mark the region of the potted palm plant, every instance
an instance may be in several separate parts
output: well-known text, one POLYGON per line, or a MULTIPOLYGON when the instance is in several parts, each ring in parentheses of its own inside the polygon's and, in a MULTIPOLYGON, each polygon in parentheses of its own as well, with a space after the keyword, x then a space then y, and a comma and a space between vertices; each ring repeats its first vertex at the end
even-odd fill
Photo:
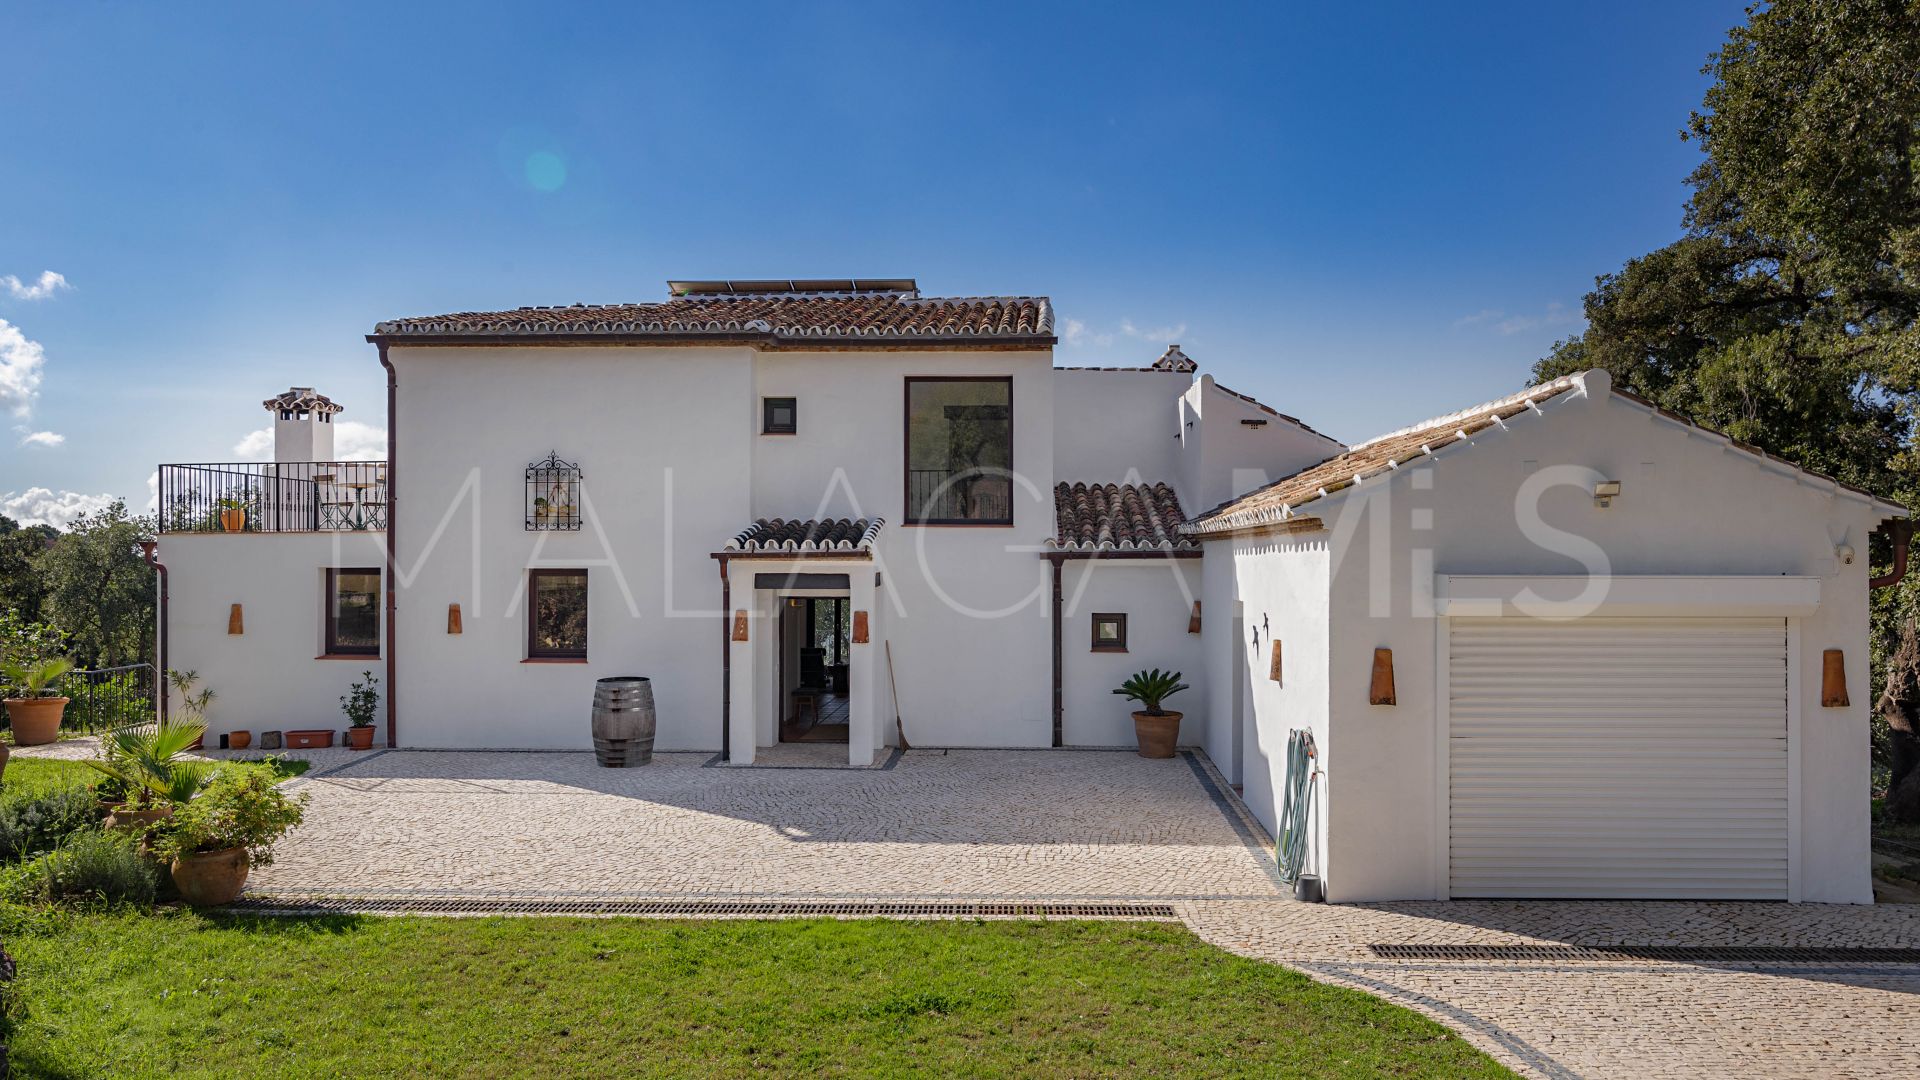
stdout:
POLYGON ((349 694, 340 697, 341 707, 351 723, 347 736, 347 747, 357 750, 371 749, 374 730, 374 719, 379 699, 377 688, 378 680, 371 671, 363 671, 364 681, 356 681, 351 685, 349 694))
POLYGON ((264 772, 230 770, 219 773, 203 792, 183 806, 155 832, 154 852, 170 866, 173 882, 184 900, 195 906, 219 906, 233 902, 241 895, 251 866, 271 864, 273 843, 301 822, 309 796, 287 797, 264 772))
POLYGON ((1133 712, 1139 756, 1151 758, 1169 758, 1175 755, 1182 712, 1162 710, 1161 705, 1166 698, 1189 687, 1180 681, 1182 673, 1153 669, 1136 673, 1112 692, 1142 704, 1143 709, 1133 712))
POLYGON ((101 757, 86 764, 109 778, 107 787, 124 800, 113 807, 107 822, 109 827, 143 829, 170 816, 178 805, 186 803, 209 784, 214 763, 183 756, 204 733, 204 725, 192 722, 170 722, 155 726, 117 730, 102 737, 101 757))
POLYGON ((16 691, 16 696, 5 698, 5 704, 17 745, 33 745, 49 743, 57 739, 63 712, 70 699, 52 689, 54 683, 74 668, 73 661, 63 657, 50 657, 36 661, 8 662, 0 671, 8 685, 16 691))

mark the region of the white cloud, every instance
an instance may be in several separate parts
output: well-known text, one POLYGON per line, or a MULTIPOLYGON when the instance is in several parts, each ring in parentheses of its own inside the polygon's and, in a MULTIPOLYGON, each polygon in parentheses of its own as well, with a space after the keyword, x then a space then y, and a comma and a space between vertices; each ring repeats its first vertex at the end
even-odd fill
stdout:
POLYGON ((4 287, 14 299, 34 301, 47 298, 59 290, 72 288, 62 274, 50 270, 42 272, 37 280, 31 284, 24 283, 15 275, 0 275, 0 287, 4 287))
POLYGON ((1556 301, 1549 303, 1543 311, 1535 314, 1511 314, 1499 309, 1487 309, 1456 319, 1453 325, 1455 329, 1491 323, 1493 329, 1501 335, 1510 336, 1537 329, 1570 325, 1581 321, 1582 315, 1561 303, 1556 301))
POLYGON ((1130 337, 1161 345, 1172 344, 1184 335, 1188 324, 1182 323, 1171 326, 1152 328, 1140 328, 1129 319, 1122 319, 1121 332, 1130 337))
POLYGON ((0 513, 26 526, 44 524, 64 529, 77 518, 104 510, 116 501, 116 496, 105 494, 92 495, 67 491, 55 492, 45 488, 35 487, 18 494, 11 492, 0 493, 0 513))
MULTIPOLYGON (((361 422, 348 420, 334 422, 334 460, 347 461, 378 461, 386 458, 386 430, 361 422)), ((273 430, 270 426, 249 433, 234 445, 233 451, 241 460, 270 460, 273 452, 273 430)))
POLYGON ((48 448, 58 447, 64 443, 66 438, 64 435, 50 431, 39 431, 22 435, 21 446, 36 446, 48 448))
POLYGON ((40 344, 25 337, 18 328, 0 318, 0 409, 7 409, 17 416, 29 415, 41 381, 44 364, 44 349, 40 344))

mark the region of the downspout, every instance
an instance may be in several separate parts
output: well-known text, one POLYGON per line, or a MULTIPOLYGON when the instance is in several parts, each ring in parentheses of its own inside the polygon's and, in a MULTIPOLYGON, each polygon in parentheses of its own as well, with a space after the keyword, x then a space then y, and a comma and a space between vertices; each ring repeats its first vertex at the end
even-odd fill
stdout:
POLYGON ((721 755, 723 761, 731 763, 730 745, 731 629, 731 611, 729 563, 725 554, 717 558, 722 588, 722 605, 721 618, 723 633, 722 738, 721 755))
POLYGON ((397 748, 396 665, 397 636, 395 619, 397 583, 396 574, 397 471, 397 373, 388 355, 388 345, 382 341, 377 343, 379 359, 387 374, 387 432, 386 493, 387 506, 385 538, 384 622, 386 630, 385 657, 387 748, 397 748))
POLYGON ((1051 568, 1052 678, 1052 747, 1059 748, 1064 747, 1063 712, 1063 682, 1062 579, 1063 555, 1057 553, 1049 555, 1051 568))
POLYGON ((160 721, 164 725, 169 715, 169 695, 166 675, 168 670, 169 583, 168 568, 156 558, 157 541, 143 541, 138 544, 146 562, 156 570, 158 593, 157 622, 157 660, 159 669, 155 678, 160 721))
POLYGON ((1887 524, 1893 550, 1893 567, 1888 574, 1870 579, 1869 589, 1880 589, 1896 585, 1904 578, 1907 568, 1908 552, 1913 526, 1911 519, 1894 519, 1887 524))

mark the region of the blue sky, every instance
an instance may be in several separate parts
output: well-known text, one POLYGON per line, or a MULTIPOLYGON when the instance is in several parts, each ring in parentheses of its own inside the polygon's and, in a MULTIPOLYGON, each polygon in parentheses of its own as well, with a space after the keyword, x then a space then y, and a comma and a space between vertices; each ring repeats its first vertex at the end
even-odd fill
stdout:
POLYGON ((8 426, 0 440, 0 500, 18 517, 112 493, 140 508, 156 462, 236 460, 235 446, 267 420, 259 401, 291 384, 314 385, 349 407, 342 419, 384 428, 382 371, 362 337, 381 317, 534 304, 659 299, 668 277, 916 276, 927 294, 1050 294, 1069 340, 1056 351, 1059 364, 1145 364, 1172 339, 1225 383, 1348 441, 1518 388, 1551 342, 1579 329, 1580 299, 1596 275, 1674 238, 1695 149, 1676 135, 1707 84, 1698 69, 1741 15, 1741 4, 1385 5, 1363 12, 1278 4, 1182 12, 1173 5, 966 4, 448 5, 13 4, 0 17, 0 399, 8 426))

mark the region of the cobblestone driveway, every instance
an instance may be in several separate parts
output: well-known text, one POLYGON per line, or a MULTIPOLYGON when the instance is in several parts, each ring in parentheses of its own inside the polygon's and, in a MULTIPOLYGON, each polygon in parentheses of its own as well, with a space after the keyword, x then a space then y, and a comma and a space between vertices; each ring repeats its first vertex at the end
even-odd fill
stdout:
POLYGON ((1716 903, 1481 902, 1320 905, 1295 904, 1277 889, 1265 838, 1201 756, 1161 762, 1111 752, 911 751, 871 769, 718 767, 705 755, 667 754, 643 770, 599 770, 587 754, 326 751, 310 754, 314 771, 293 783, 315 797, 308 823, 283 844, 279 862, 255 876, 255 890, 284 894, 664 897, 1096 900, 1170 903, 1198 934, 1222 947, 1373 992, 1437 1018, 1524 1075, 1552 1077, 1912 1076, 1920 1073, 1920 966, 1883 964, 1728 964, 1639 962, 1401 962, 1376 959, 1368 944, 1636 944, 1920 947, 1920 905, 1846 906, 1716 903))

